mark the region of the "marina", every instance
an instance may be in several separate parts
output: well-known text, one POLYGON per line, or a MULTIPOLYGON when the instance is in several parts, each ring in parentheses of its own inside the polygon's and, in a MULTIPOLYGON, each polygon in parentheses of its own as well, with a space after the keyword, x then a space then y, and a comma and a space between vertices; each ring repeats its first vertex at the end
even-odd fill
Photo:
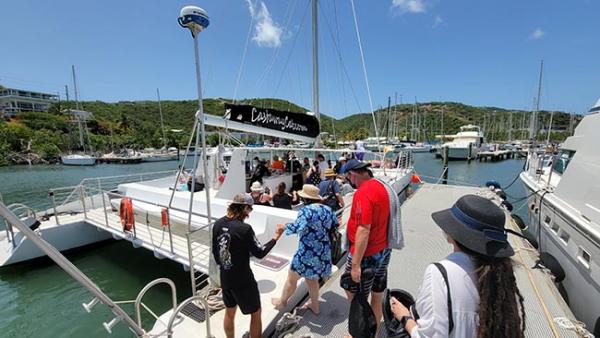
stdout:
MULTIPOLYGON (((471 69, 422 57, 439 54, 414 41, 412 18, 435 16, 431 33, 450 33, 456 21, 435 1, 393 1, 385 14, 374 4, 291 0, 287 2, 243 1, 234 6, 212 3, 176 7, 164 4, 134 8, 129 5, 42 10, 13 5, 12 12, 28 10, 32 21, 53 31, 47 21, 65 13, 89 21, 77 11, 85 8, 99 18, 110 17, 111 29, 101 20, 94 21, 100 36, 73 23, 77 33, 70 37, 88 56, 59 44, 55 56, 48 52, 48 64, 58 67, 52 57, 68 60, 75 97, 71 102, 67 86, 45 83, 48 90, 23 90, 3 82, 17 80, 0 69, 0 267, 0 337, 275 338, 351 337, 357 338, 458 337, 600 337, 600 192, 598 188, 600 100, 584 115, 541 109, 544 60, 540 61, 537 91, 532 111, 497 107, 524 106, 515 93, 526 92, 523 57, 533 51, 512 52, 494 61, 496 51, 485 58, 466 48, 461 63, 472 66, 484 59, 496 66, 512 58, 501 77, 486 72, 485 81, 471 69), (403 43, 416 46, 418 61, 389 43, 383 51, 372 33, 391 32, 388 22, 403 21, 412 34, 403 34, 403 43), (97 59, 97 47, 83 44, 83 37, 104 43, 107 36, 122 55, 112 60, 97 59), (406 105, 394 87, 439 98, 406 105), (420 67, 436 65, 457 71, 445 85, 443 71, 435 70, 435 81, 419 82, 432 76, 420 67), (71 58, 82 64, 87 100, 82 99, 71 58), (519 72, 509 93, 498 87, 513 67, 519 72), (454 88, 464 93, 477 107, 454 101, 454 88), (399 65, 406 65, 398 84, 386 82, 399 65), (145 29, 133 48, 132 26, 145 29), (156 89, 156 101, 147 101, 148 88, 156 89), (384 94, 388 108, 373 104, 384 94), (368 71, 365 54, 377 60, 368 71), (241 55, 237 73, 230 65, 241 55), (108 68, 120 78, 107 79, 108 68), (234 86, 230 99, 221 94, 234 86), (351 46, 356 55, 345 55, 351 46)), ((552 109, 559 102, 585 102, 593 93, 551 97, 552 109)), ((551 80, 562 85, 568 68, 554 58, 551 80)), ((547 33, 538 27, 526 41, 536 45, 547 33)), ((37 31, 27 24, 22 32, 35 37, 37 31)), ((515 27, 509 24, 499 39, 505 39, 515 27)), ((447 39, 455 50, 461 42, 447 39)))

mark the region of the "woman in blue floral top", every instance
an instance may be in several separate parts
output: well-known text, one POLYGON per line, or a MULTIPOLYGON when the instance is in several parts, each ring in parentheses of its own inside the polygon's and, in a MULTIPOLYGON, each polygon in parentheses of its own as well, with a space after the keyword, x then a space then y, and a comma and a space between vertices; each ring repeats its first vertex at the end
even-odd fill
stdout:
POLYGON ((314 314, 319 314, 319 279, 327 277, 331 274, 332 263, 331 258, 331 244, 329 238, 329 233, 332 228, 337 230, 338 220, 331 208, 321 203, 323 198, 319 195, 319 188, 313 185, 306 184, 298 194, 302 199, 305 205, 298 213, 295 223, 288 223, 285 228, 285 235, 298 234, 299 238, 298 250, 293 258, 287 280, 280 298, 273 298, 272 303, 278 309, 285 309, 288 300, 294 292, 300 278, 305 278, 309 291, 310 300, 305 304, 304 308, 309 308, 314 314))

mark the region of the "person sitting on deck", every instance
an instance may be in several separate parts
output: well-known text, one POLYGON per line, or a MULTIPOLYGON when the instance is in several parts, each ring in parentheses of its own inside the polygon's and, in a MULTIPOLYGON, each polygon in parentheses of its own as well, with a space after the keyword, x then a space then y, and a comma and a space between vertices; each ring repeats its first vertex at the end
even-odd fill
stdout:
POLYGON ((212 254, 219 268, 223 299, 225 305, 224 330, 227 338, 234 338, 234 320, 238 305, 242 313, 251 315, 250 326, 250 338, 260 338, 262 334, 261 307, 260 295, 257 283, 250 267, 250 255, 259 258, 263 258, 269 253, 283 233, 284 225, 278 225, 273 238, 263 245, 257 240, 251 225, 244 222, 252 210, 253 199, 244 192, 235 196, 227 211, 227 215, 216 221, 213 227, 212 246, 212 254))
POLYGON ((285 169, 284 162, 276 155, 274 155, 271 164, 271 169, 273 173, 277 173, 281 174, 283 173, 285 169))
POLYGON ((261 162, 257 156, 253 160, 254 170, 251 177, 250 181, 253 182, 257 182, 257 181, 261 183, 263 182, 263 177, 266 176, 270 176, 270 172, 262 160, 261 162))
POLYGON ((429 265, 425 271, 423 281, 419 289, 414 308, 418 318, 413 317, 408 309, 394 297, 390 297, 390 309, 394 316, 404 327, 411 337, 463 337, 467 338, 516 337, 524 337, 525 323, 524 299, 517 286, 511 257, 515 253, 507 238, 509 232, 505 228, 505 213, 490 200, 476 195, 467 195, 462 197, 449 209, 433 213, 431 217, 444 232, 448 242, 453 246, 453 252, 439 263, 429 265))
POLYGON ((265 190, 260 182, 255 182, 251 184, 250 191, 251 191, 250 195, 256 205, 262 205, 271 206, 270 202, 272 198, 270 194, 265 192, 265 190))
POLYGON ((277 192, 272 195, 272 198, 273 206, 279 208, 287 209, 291 210, 294 198, 289 194, 284 190, 286 190, 286 186, 285 182, 280 182, 278 186, 277 187, 277 192))
POLYGON ((285 235, 299 234, 299 246, 290 266, 289 273, 280 298, 273 298, 272 303, 276 309, 282 310, 287 306, 287 302, 296 289, 299 279, 304 278, 308 287, 310 300, 302 307, 310 309, 315 314, 320 313, 319 300, 319 279, 328 277, 332 271, 331 246, 329 235, 330 229, 337 229, 338 221, 333 211, 327 206, 322 203, 322 198, 319 194, 319 189, 315 186, 306 184, 298 194, 306 206, 299 210, 297 218, 294 222, 285 225, 285 235))

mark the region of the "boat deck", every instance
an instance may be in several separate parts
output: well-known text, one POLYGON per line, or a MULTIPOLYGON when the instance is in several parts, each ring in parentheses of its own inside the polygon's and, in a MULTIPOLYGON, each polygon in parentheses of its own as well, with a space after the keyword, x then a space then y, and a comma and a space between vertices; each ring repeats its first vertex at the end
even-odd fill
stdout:
MULTIPOLYGON (((89 223, 103 230, 110 232, 115 239, 124 239, 132 242, 134 247, 142 247, 154 252, 154 254, 158 259, 167 258, 182 264, 188 269, 190 263, 188 243, 186 236, 186 229, 181 225, 172 224, 169 228, 164 228, 160 226, 160 216, 152 215, 145 217, 136 213, 135 218, 135 231, 129 232, 123 231, 118 213, 107 207, 106 214, 102 207, 94 209, 88 210, 84 219, 89 223)), ((208 231, 200 229, 190 233, 190 242, 195 269, 204 273, 208 273, 208 265, 210 248, 208 231)))
MULTIPOLYGON (((430 214, 435 211, 450 207, 460 197, 467 194, 489 194, 485 189, 468 187, 425 184, 402 206, 402 216, 406 247, 400 251, 393 251, 389 268, 388 287, 393 288, 402 288, 416 296, 424 272, 428 264, 442 259, 451 252, 451 248, 440 230, 431 219, 430 214)), ((516 274, 518 286, 525 299, 526 317, 526 337, 578 337, 575 332, 560 328, 553 320, 559 317, 574 318, 567 305, 559 294, 552 281, 550 275, 540 269, 532 269, 537 258, 537 253, 525 240, 510 236, 516 254, 513 259, 517 262, 516 274)), ((346 332, 349 307, 344 292, 339 285, 339 280, 343 271, 338 271, 321 289, 322 298, 321 313, 317 317, 307 310, 304 314, 299 328, 292 337, 301 337, 308 335, 315 337, 343 337, 346 332)))

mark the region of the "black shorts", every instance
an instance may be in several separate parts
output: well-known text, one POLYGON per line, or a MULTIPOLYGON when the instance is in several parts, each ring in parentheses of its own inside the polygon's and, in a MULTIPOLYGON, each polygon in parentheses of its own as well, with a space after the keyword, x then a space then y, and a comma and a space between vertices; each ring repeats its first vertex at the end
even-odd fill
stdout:
MULTIPOLYGON (((383 292, 387 287, 387 272, 391 254, 391 249, 385 249, 371 256, 363 257, 361 264, 361 270, 372 269, 373 271, 373 277, 368 280, 363 280, 363 286, 362 290, 364 294, 368 295, 371 291, 377 293, 383 292)), ((352 255, 349 253, 347 257, 347 261, 345 269, 345 273, 350 273, 352 265, 352 255)), ((346 290, 352 293, 357 293, 359 290, 359 284, 353 284, 346 290)), ((344 288, 343 284, 341 288, 344 288)))
POLYGON ((260 299, 260 295, 257 284, 253 282, 253 284, 245 286, 239 288, 225 289, 222 292, 224 305, 228 308, 232 308, 238 306, 243 314, 247 315, 258 311, 261 307, 260 299))

